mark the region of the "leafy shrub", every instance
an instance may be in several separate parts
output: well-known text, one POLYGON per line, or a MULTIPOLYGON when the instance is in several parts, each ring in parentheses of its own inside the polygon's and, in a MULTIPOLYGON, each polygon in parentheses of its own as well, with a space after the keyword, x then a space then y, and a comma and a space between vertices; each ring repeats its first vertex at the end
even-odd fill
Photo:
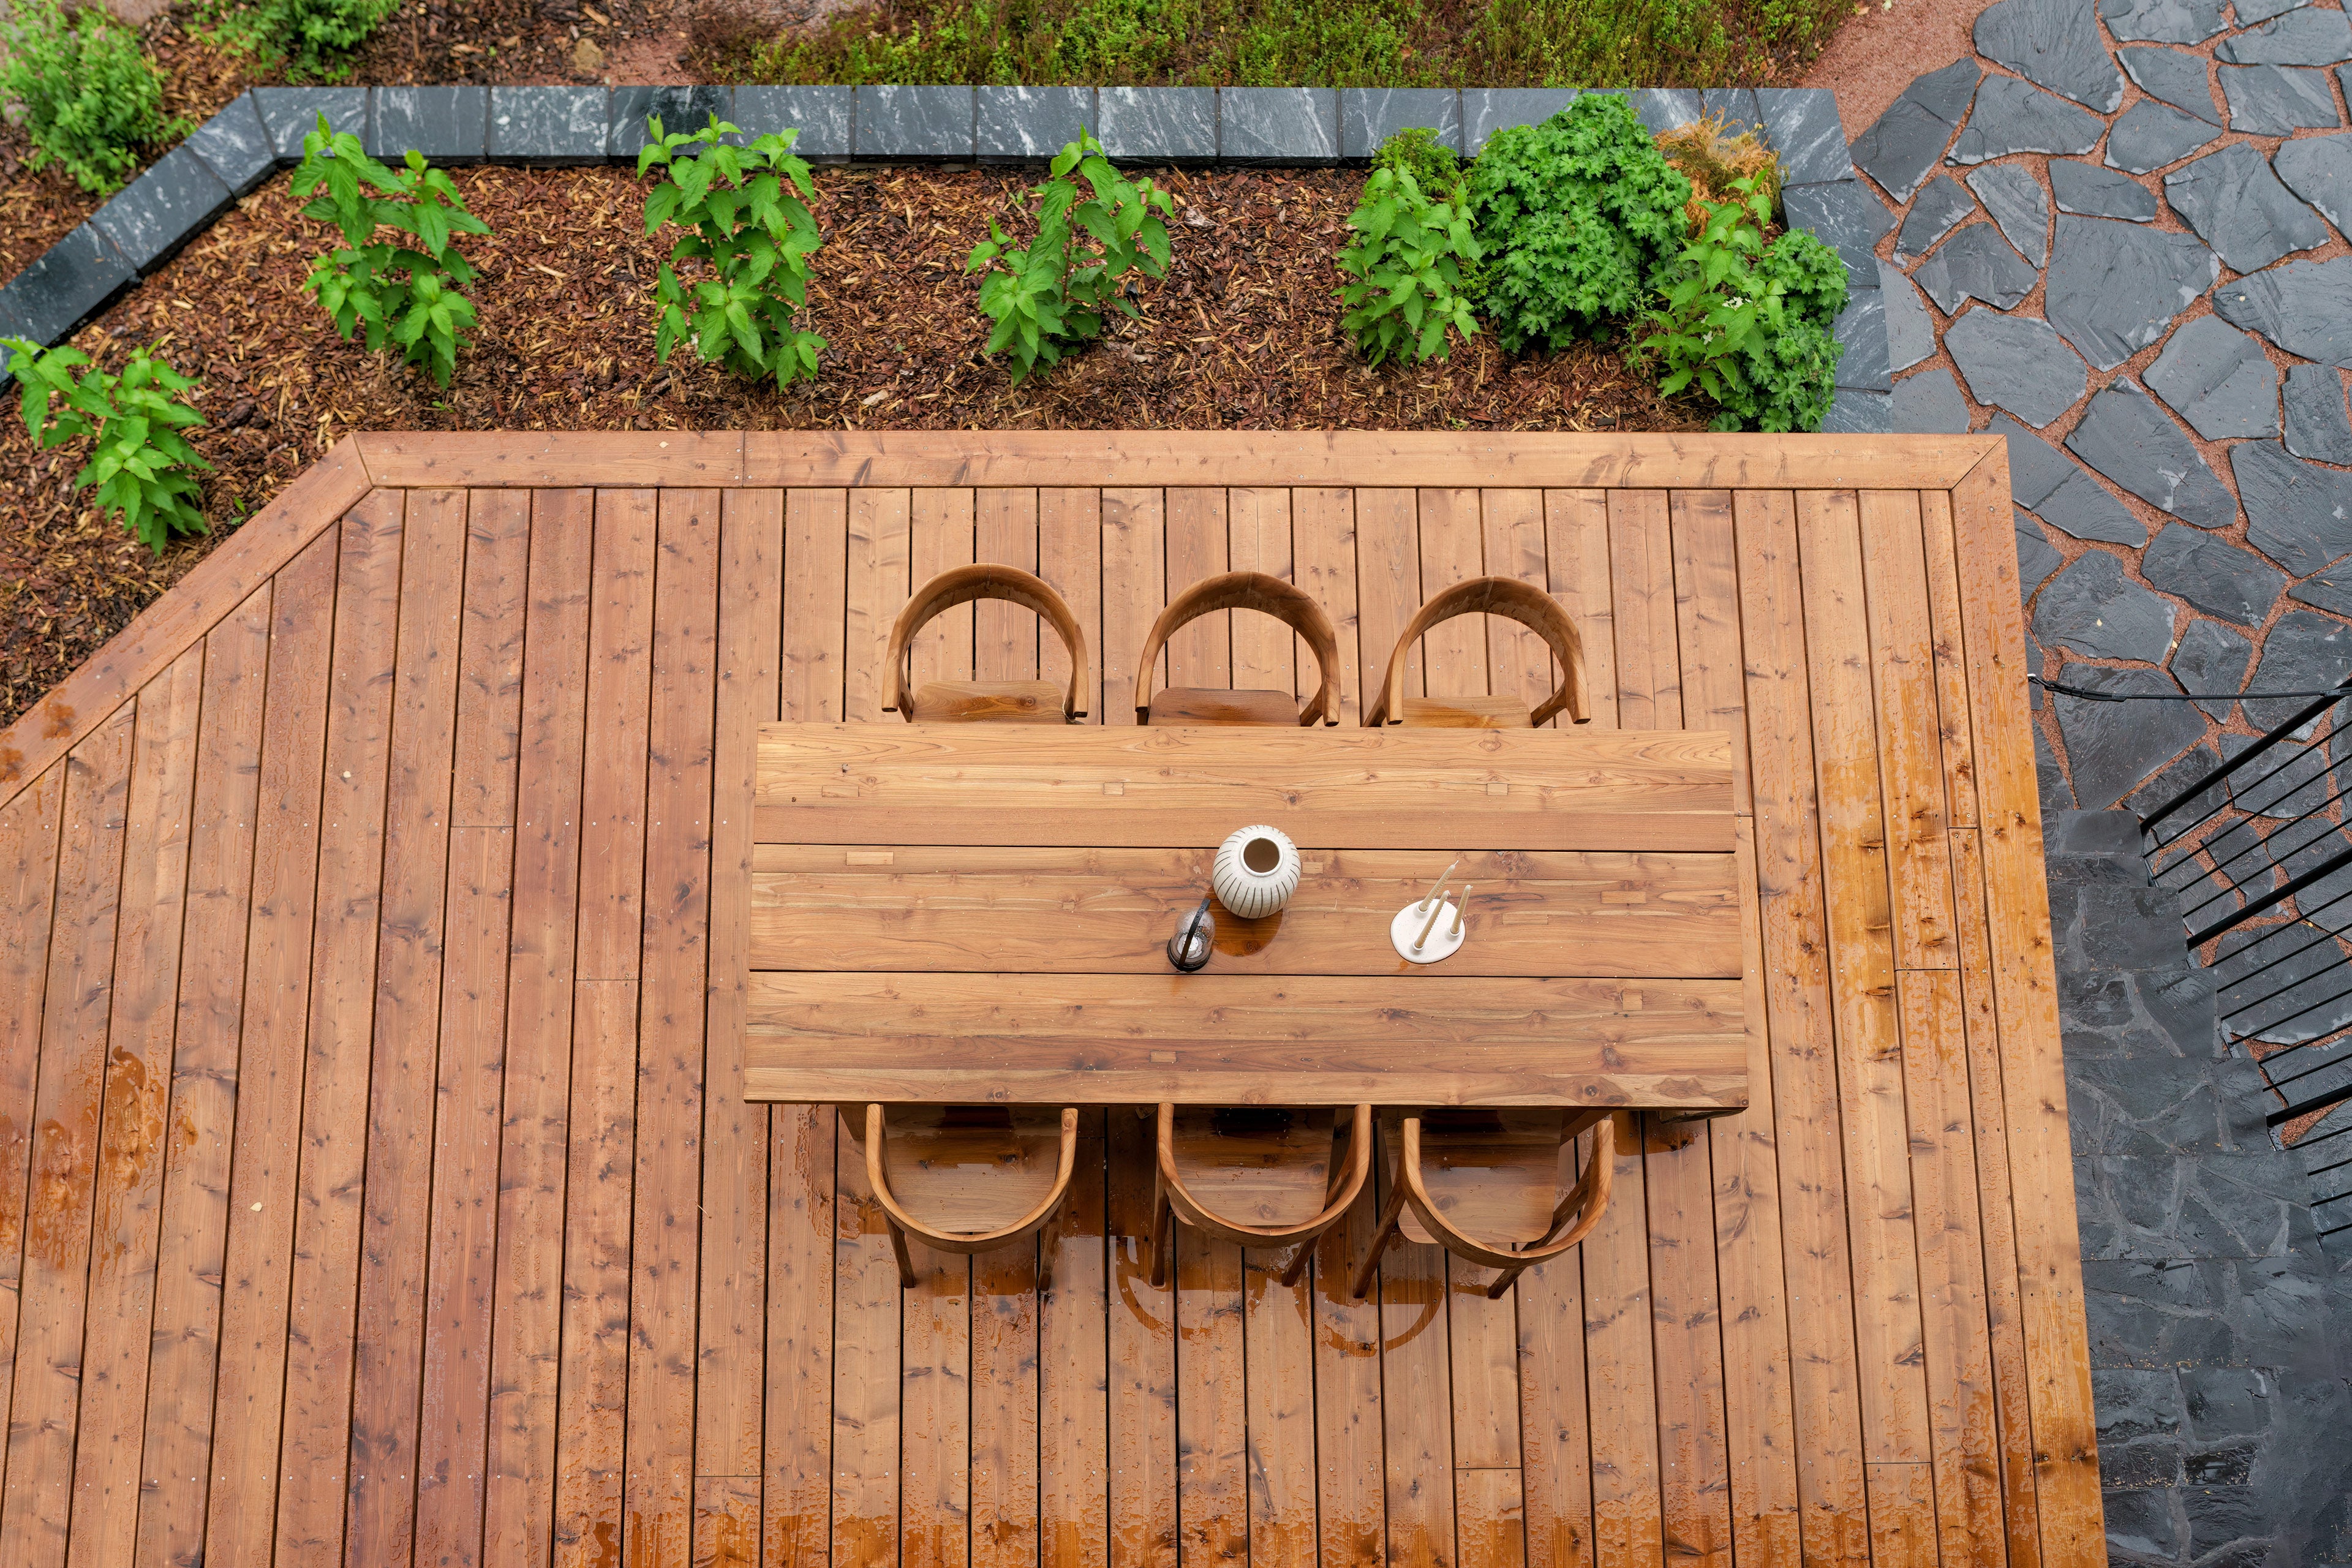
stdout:
POLYGON ((1460 158, 1430 128, 1415 127, 1400 131, 1384 141, 1372 158, 1372 169, 1410 174, 1423 193, 1451 193, 1463 180, 1460 158))
POLYGON ((815 379, 824 339, 793 327, 793 316, 805 305, 810 258, 824 243, 806 201, 814 195, 807 164, 790 152, 800 132, 766 133, 740 148, 720 140, 739 129, 714 117, 700 132, 665 134, 659 117, 648 119, 651 139, 639 153, 638 174, 659 163, 667 176, 648 195, 644 212, 648 237, 668 222, 692 231, 674 246, 670 261, 701 260, 711 274, 687 288, 668 263, 660 268, 656 295, 661 309, 656 346, 665 363, 678 342, 691 339, 699 356, 748 378, 773 377, 780 390, 797 378, 815 379))
POLYGON ((1472 164, 1467 186, 1478 242, 1486 257, 1483 304, 1507 350, 1561 346, 1580 334, 1596 334, 1644 303, 1655 270, 1675 256, 1685 234, 1682 209, 1690 197, 1690 182, 1666 162, 1622 95, 1587 93, 1541 124, 1499 131, 1472 164))
POLYGON ((45 450, 87 436, 94 437, 94 454, 74 480, 78 487, 98 486, 98 507, 119 516, 126 528, 160 557, 172 535, 209 531, 196 500, 200 486, 195 473, 212 468, 182 438, 181 430, 202 424, 201 416, 177 397, 199 384, 142 349, 133 352, 119 377, 93 366, 76 376, 74 368, 92 364, 88 355, 68 345, 45 351, 26 339, 0 339, 10 352, 10 369, 20 384, 20 412, 26 429, 45 450))
POLYGON ((1842 350, 1831 329, 1847 297, 1844 268, 1834 252, 1811 234, 1793 230, 1768 242, 1771 199, 1756 180, 1735 181, 1735 200, 1709 205, 1707 222, 1661 280, 1662 303, 1646 317, 1654 330, 1633 352, 1661 368, 1660 391, 1670 396, 1695 384, 1720 405, 1717 429, 1810 430, 1818 428, 1833 395, 1833 372, 1842 350))
POLYGON ((103 193, 120 186, 138 166, 134 148, 163 137, 169 130, 161 114, 163 74, 142 52, 136 34, 94 5, 69 14, 61 0, 20 0, 14 16, 0 19, 0 102, 11 105, 34 142, 31 162, 36 168, 56 162, 87 191, 103 193))
POLYGON ((338 77, 343 73, 334 65, 335 58, 362 43, 395 10, 400 0, 265 0, 260 16, 262 30, 299 73, 317 77, 338 77))
POLYGON ((453 377, 457 351, 468 343, 460 332, 475 321, 475 309, 461 290, 477 274, 453 245, 457 233, 488 235, 488 226, 470 214, 446 172, 428 168, 422 155, 411 149, 403 170, 394 172, 368 156, 355 135, 331 132, 323 113, 303 142, 305 157, 293 178, 293 195, 303 197, 324 185, 327 192, 304 207, 304 216, 338 226, 348 247, 316 258, 304 288, 317 297, 346 340, 364 322, 366 348, 373 353, 389 340, 401 347, 408 363, 423 363, 437 384, 446 387, 453 377), (383 229, 414 237, 415 246, 374 238, 383 229), (363 185, 390 194, 371 197, 363 185))
POLYGON ((1378 166, 1369 177, 1361 201, 1348 221, 1357 236, 1337 258, 1340 269, 1354 279, 1338 292, 1347 309, 1341 324, 1374 365, 1402 351, 1416 362, 1446 355, 1454 330, 1467 337, 1477 331, 1464 289, 1465 267, 1474 266, 1481 254, 1468 216, 1466 196, 1458 189, 1436 200, 1425 195, 1412 173, 1378 166))
POLYGON ((1119 286, 1130 271, 1155 279, 1164 275, 1171 255, 1167 229, 1156 212, 1172 215, 1172 200, 1148 179, 1131 183, 1108 162, 1096 137, 1084 131, 1052 160, 1048 178, 1028 193, 1038 204, 1036 236, 1026 247, 1016 247, 992 219, 990 238, 972 249, 964 270, 984 273, 979 305, 994 323, 986 352, 1010 354, 1014 384, 1102 334, 1108 308, 1137 315, 1119 286), (1074 169, 1085 177, 1091 195, 1068 176, 1074 169))

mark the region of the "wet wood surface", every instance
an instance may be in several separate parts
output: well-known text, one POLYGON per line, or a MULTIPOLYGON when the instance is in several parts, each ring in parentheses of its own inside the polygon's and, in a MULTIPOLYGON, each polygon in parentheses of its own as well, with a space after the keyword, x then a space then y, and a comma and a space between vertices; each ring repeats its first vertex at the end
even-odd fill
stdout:
MULTIPOLYGON (((1285 1567, 1582 1568, 1656 1561, 2096 1563, 2105 1554, 2074 1226, 2063 1092, 2004 461, 1970 447, 1799 438, 1672 453, 1475 438, 1490 466, 1294 442, 1250 468, 1213 471, 1180 445, 1129 457, 1024 436, 1000 454, 738 437, 635 441, 609 473, 593 452, 370 437, 394 488, 361 492, 357 449, 208 561, 201 602, 171 598, 91 668, 0 805, 0 1568, 171 1563, 1173 1568, 1183 1558, 1285 1567), (856 1139, 828 1107, 745 1098, 753 954, 791 954, 794 910, 840 909, 845 942, 878 942, 877 888, 924 875, 916 967, 859 969, 870 984, 959 983, 976 909, 1030 906, 1088 984, 1131 982, 1110 952, 1163 916, 1206 852, 1162 838, 1037 869, 923 862, 890 821, 833 851, 755 851, 758 727, 835 723, 861 757, 905 754, 909 727, 883 710, 882 644, 913 583, 946 563, 999 558, 1036 570, 1070 602, 1095 648, 1088 723, 1131 727, 1134 663, 1167 593, 1228 565, 1275 571, 1315 595, 1340 636, 1342 726, 1283 739, 1361 769, 1363 684, 1426 595, 1485 571, 1545 585, 1582 632, 1598 743, 1642 731, 1718 770, 1722 843, 1499 844, 1480 851, 1498 901, 1540 890, 1544 923, 1495 929, 1497 945, 1581 944, 1709 992, 1748 1089, 1736 1116, 1622 1127, 1610 1223, 1490 1303, 1482 1274, 1425 1247, 1392 1251, 1366 1300, 1347 1294, 1381 1182, 1286 1287, 1286 1257, 1181 1239, 1170 1286, 1148 1281, 1150 1124, 1116 1102, 1084 1111, 1074 1198, 1030 1248, 971 1259, 924 1253, 904 1294, 856 1139)), ((1552 672, 1518 627, 1461 621, 1408 661, 1412 694, 1540 697, 1552 672)), ((1184 628, 1159 679, 1279 688, 1316 679, 1296 641, 1223 613, 1184 628)), ((997 611, 927 626, 919 678, 1063 680, 1057 640, 997 611)), ((1330 855, 1311 888, 1334 919, 1406 888, 1375 844, 1330 855)), ((1225 960, 1242 987, 1288 985, 1274 945, 1225 960)), ((828 1025, 851 1054, 856 1023, 837 997, 828 1025)))

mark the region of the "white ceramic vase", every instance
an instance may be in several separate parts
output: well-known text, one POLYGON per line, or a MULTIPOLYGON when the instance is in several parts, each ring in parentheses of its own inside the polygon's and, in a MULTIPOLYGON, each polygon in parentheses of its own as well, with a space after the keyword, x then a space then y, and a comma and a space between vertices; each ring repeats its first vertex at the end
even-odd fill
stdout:
POLYGON ((1226 838, 1216 852, 1212 869, 1212 886, 1221 904, 1234 916, 1246 920, 1258 919, 1279 910, 1297 889, 1301 873, 1299 856, 1293 842, 1276 828, 1261 825, 1243 828, 1226 838))

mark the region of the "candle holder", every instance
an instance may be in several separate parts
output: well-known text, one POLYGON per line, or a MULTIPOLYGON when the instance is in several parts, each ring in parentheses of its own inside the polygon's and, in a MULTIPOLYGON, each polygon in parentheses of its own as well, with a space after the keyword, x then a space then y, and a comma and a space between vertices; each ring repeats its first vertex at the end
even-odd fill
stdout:
POLYGON ((1391 921, 1391 940, 1400 956, 1413 963, 1432 963, 1451 956, 1465 942, 1467 932, 1465 916, 1471 887, 1465 886, 1459 905, 1443 896, 1443 888, 1454 867, 1449 867, 1423 899, 1401 910, 1391 921))

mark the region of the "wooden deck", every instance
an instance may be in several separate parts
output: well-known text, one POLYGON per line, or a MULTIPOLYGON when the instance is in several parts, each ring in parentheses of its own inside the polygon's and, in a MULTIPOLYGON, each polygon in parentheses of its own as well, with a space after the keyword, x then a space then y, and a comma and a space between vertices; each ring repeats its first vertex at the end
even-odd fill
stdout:
MULTIPOLYGON (((347 440, 0 742, 0 1568, 423 1564, 1327 1568, 1536 1568, 1675 1563, 2095 1563, 2105 1555, 2004 447, 1990 437, 677 434, 347 440), (1134 657, 1168 593, 1229 566, 1290 574, 1330 610, 1352 668, 1347 721, 1424 595, 1482 571, 1545 584, 1581 622, 1600 725, 1732 733, 1741 844, 1762 908, 1748 1110, 1624 1141, 1603 1228, 1498 1302, 1435 1248, 1400 1248, 1362 1306, 1342 1284, 1374 1218, 1369 1195, 1293 1291, 1272 1258, 1184 1239, 1172 1290, 1143 1278, 1150 1126, 1118 1107, 1087 1113, 1081 1189, 1053 1231, 1050 1290, 1029 1256, 936 1257, 902 1298, 881 1221, 830 1110, 746 1105, 740 1089, 754 727, 773 719, 881 721, 883 638, 912 581, 975 557, 1033 566, 1072 600, 1100 652, 1095 721, 1130 721, 1134 657)), ((988 605, 934 624, 918 676, 1055 677, 1027 616, 988 605)), ((1454 621, 1430 639, 1427 690, 1547 689, 1540 646, 1510 626, 1454 621)), ((1292 683, 1289 635, 1218 616, 1179 636, 1170 673, 1189 685, 1292 683)))

